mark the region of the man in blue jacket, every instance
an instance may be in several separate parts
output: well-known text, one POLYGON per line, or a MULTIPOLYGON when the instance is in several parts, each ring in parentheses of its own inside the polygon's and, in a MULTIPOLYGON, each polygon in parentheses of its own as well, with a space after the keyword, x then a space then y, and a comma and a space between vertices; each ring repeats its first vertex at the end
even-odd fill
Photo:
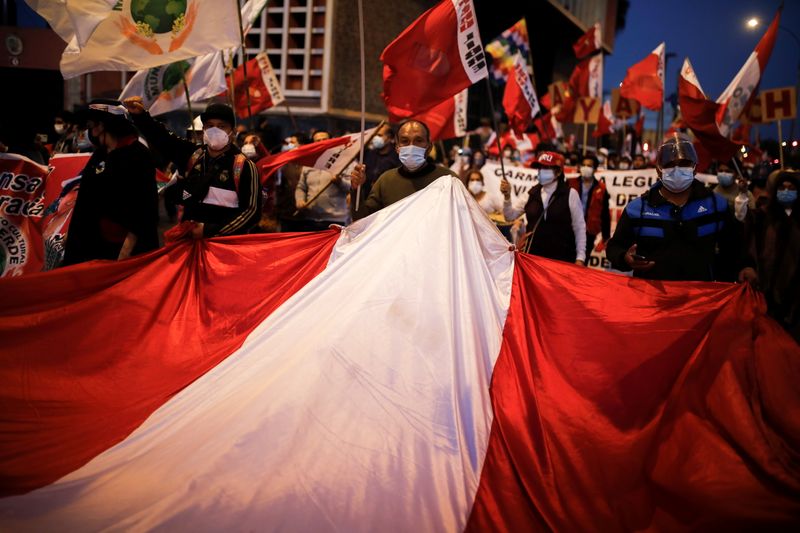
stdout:
POLYGON ((658 280, 730 281, 756 281, 756 273, 747 257, 741 224, 732 216, 723 197, 710 191, 694 177, 698 159, 692 143, 687 137, 676 133, 662 144, 658 152, 656 167, 660 180, 647 192, 627 205, 608 244, 607 255, 613 267, 624 272, 632 270, 635 277, 658 280))

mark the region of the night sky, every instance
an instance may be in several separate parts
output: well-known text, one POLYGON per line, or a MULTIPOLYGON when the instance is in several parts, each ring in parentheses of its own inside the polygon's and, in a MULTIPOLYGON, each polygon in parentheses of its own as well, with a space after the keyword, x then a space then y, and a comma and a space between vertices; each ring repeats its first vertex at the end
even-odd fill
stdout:
MULTIPOLYGON (((690 59, 703 89, 710 99, 715 100, 727 86, 752 52, 774 16, 780 3, 773 0, 682 0, 666 2, 632 0, 624 29, 617 33, 613 53, 606 58, 604 76, 605 91, 609 91, 621 82, 628 67, 641 60, 661 42, 666 41, 666 51, 677 54, 667 64, 665 86, 667 95, 676 91, 679 71, 685 57, 690 59), (746 27, 745 20, 755 16, 762 22, 754 31, 746 27)), ((769 63, 762 78, 761 87, 765 89, 796 85, 797 81, 800 46, 787 31, 780 29, 769 63)), ((789 0, 785 3, 780 25, 790 29, 800 39, 800 0, 789 0)), ((775 126, 768 128, 762 126, 762 137, 777 137, 775 126)), ((647 128, 655 129, 655 113, 648 112, 647 128)), ((783 121, 784 138, 789 134, 789 122, 783 121)), ((800 137, 800 131, 795 131, 795 138, 800 137)))

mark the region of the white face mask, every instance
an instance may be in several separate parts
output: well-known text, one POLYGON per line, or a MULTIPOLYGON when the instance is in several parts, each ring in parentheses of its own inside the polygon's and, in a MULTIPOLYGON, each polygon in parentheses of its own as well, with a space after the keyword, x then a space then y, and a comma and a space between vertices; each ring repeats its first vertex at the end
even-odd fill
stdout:
POLYGON ((727 172, 719 172, 717 175, 719 184, 723 187, 728 187, 732 185, 734 181, 733 173, 727 172))
POLYGON ((287 143, 289 144, 285 144, 281 147, 281 151, 284 152, 292 150, 296 148, 297 146, 293 143, 287 143))
POLYGON ((483 183, 479 181, 470 181, 468 185, 468 189, 473 195, 477 195, 483 191, 484 187, 483 183))
POLYGON ((426 158, 426 148, 413 145, 404 146, 399 149, 399 158, 403 166, 410 171, 417 170, 424 165, 426 158))
POLYGON ((626 162, 624 162, 619 164, 619 169, 622 170, 628 170, 630 165, 626 162))
POLYGON ((678 193, 685 191, 690 187, 694 178, 694 167, 671 167, 662 170, 662 181, 665 188, 671 192, 678 193))
POLYGON ((584 165, 580 167, 580 173, 583 178, 590 178, 594 175, 594 171, 593 167, 584 165))
POLYGON ((61 123, 56 123, 58 124, 54 124, 54 130, 56 134, 61 135, 65 132, 65 125, 61 123))
POLYGON ((211 149, 217 151, 224 149, 230 141, 230 136, 222 129, 215 127, 211 127, 204 130, 203 137, 204 143, 211 149))
POLYGON ((254 145, 250 143, 245 143, 247 144, 242 145, 241 150, 242 154, 249 158, 256 156, 257 152, 257 151, 254 145))
POLYGON ((379 150, 383 148, 385 146, 385 142, 384 138, 378 135, 374 136, 376 137, 373 137, 370 143, 371 148, 375 150, 379 150))
POLYGON ((555 179, 555 174, 554 170, 550 169, 540 169, 538 173, 538 180, 542 185, 546 185, 553 182, 555 179))

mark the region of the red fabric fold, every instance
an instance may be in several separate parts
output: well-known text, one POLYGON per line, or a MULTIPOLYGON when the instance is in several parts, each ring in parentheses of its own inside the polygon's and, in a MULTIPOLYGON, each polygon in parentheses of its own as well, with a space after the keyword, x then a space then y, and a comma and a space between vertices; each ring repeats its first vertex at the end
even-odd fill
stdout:
POLYGON ((800 525, 800 388, 800 347, 766 315, 762 298, 746 286, 710 283, 661 283, 614 276, 519 253, 502 348, 493 373, 491 389, 495 418, 476 500, 468 524, 467 531, 567 531, 700 530, 792 528, 800 525))
POLYGON ((331 231, 308 234, 251 235, 182 242, 124 262, 96 261, 49 272, 0 281, 0 383, 0 496, 25 492, 50 483, 77 468, 127 436, 168 399, 238 349, 252 330, 278 307, 325 268, 339 232, 331 231))

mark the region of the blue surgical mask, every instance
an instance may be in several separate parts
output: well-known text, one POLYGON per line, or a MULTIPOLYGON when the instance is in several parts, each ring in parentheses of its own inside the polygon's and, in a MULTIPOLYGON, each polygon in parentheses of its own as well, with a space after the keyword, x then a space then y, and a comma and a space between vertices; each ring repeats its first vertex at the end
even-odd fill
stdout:
POLYGON ((798 195, 798 190, 790 190, 786 189, 777 191, 777 201, 781 204, 785 206, 789 206, 795 203, 797 199, 798 195))
POLYGON ((694 167, 670 167, 662 170, 662 182, 664 187, 669 191, 675 193, 679 193, 688 189, 691 185, 694 178, 694 167))
POLYGON ((717 175, 718 181, 721 186, 726 188, 732 185, 734 181, 733 173, 727 172, 719 172, 717 175))
POLYGON ((426 159, 426 148, 413 145, 399 147, 399 157, 400 161, 405 168, 411 171, 414 171, 422 167, 426 159))
POLYGON ((378 135, 374 136, 376 137, 373 137, 370 143, 371 148, 375 150, 379 150, 383 148, 385 145, 385 141, 383 137, 378 135))
POLYGON ((553 182, 555 179, 555 174, 554 170, 550 169, 540 169, 538 172, 538 179, 540 184, 545 185, 553 182))

